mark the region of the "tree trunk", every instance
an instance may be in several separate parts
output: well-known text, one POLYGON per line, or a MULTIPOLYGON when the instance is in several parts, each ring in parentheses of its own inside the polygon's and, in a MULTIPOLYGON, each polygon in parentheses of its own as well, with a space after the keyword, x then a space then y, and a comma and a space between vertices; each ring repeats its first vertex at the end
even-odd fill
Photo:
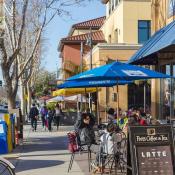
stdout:
POLYGON ((25 117, 26 112, 25 114, 26 110, 25 112, 26 107, 25 109, 26 104, 25 93, 25 88, 22 83, 21 78, 20 80, 20 87, 21 85, 20 89, 21 103, 21 108, 22 116, 23 114, 25 117))
POLYGON ((16 104, 15 97, 17 96, 13 95, 9 95, 7 96, 8 104, 8 108, 11 109, 15 109, 16 108, 16 104))
MULTIPOLYGON (((16 107, 16 99, 18 84, 18 79, 12 79, 9 74, 10 69, 9 68, 8 63, 7 65, 4 61, 2 64, 1 62, 1 67, 4 81, 5 83, 5 87, 7 95, 8 107, 10 109, 15 109, 16 107)), ((7 55, 4 55, 2 56, 4 60, 7 60, 7 55)))
POLYGON ((31 96, 30 83, 27 83, 27 87, 28 97, 28 105, 27 103, 28 107, 27 106, 28 113, 30 110, 32 101, 31 100, 31 96))

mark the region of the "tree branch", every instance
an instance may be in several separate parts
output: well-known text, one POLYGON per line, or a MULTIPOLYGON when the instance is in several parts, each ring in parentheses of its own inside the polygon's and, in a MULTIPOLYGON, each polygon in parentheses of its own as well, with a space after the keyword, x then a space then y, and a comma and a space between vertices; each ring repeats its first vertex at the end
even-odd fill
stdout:
POLYGON ((16 0, 13 0, 12 7, 13 11, 12 15, 13 21, 13 33, 14 43, 16 47, 16 41, 17 43, 16 38, 16 0))
POLYGON ((21 43, 24 30, 25 26, 26 14, 28 4, 28 0, 25 0, 24 3, 22 13, 23 14, 22 18, 22 22, 21 26, 18 40, 18 44, 17 48, 18 50, 21 46, 21 43))
POLYGON ((15 48, 12 35, 13 35, 11 30, 12 30, 8 20, 6 16, 6 19, 7 31, 10 39, 11 47, 14 52, 15 48))
MULTIPOLYGON (((8 66, 9 70, 11 66, 14 61, 19 53, 19 52, 21 48, 21 43, 24 30, 25 26, 26 13, 28 4, 28 0, 25 0, 23 6, 22 14, 23 14, 22 18, 22 22, 21 26, 18 40, 18 44, 17 44, 16 48, 11 56, 9 56, 8 63, 7 62, 8 66)), ((16 43, 16 38, 15 40, 16 36, 15 34, 16 32, 16 27, 15 20, 17 19, 12 19, 14 20, 13 25, 13 27, 14 39, 16 43)), ((16 5, 15 1, 17 0, 13 0, 13 2, 14 4, 12 5, 16 5)), ((13 10, 14 12, 13 12, 16 17, 15 13, 15 11, 15 10, 13 10)), ((12 8, 15 9, 15 7, 12 8)))
POLYGON ((18 84, 19 80, 17 76, 18 76, 18 61, 16 58, 15 71, 16 69, 15 73, 15 77, 13 82, 14 84, 12 91, 13 96, 17 97, 16 96, 18 88, 18 84))
POLYGON ((37 38, 35 42, 34 47, 32 50, 32 52, 30 56, 29 56, 22 69, 18 76, 19 79, 21 76, 24 72, 28 64, 33 57, 36 51, 38 45, 40 41, 42 31, 44 26, 43 25, 45 24, 43 24, 40 29, 38 33, 37 38))
POLYGON ((0 38, 0 48, 2 55, 1 65, 6 66, 7 60, 7 56, 8 58, 7 53, 4 41, 4 34, 2 34, 2 38, 0 38))

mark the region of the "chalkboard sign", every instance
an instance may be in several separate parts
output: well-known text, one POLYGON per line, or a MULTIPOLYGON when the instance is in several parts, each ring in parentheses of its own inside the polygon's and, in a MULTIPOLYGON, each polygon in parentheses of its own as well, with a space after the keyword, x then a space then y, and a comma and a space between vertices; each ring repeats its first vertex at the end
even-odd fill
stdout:
POLYGON ((132 174, 135 175, 174 175, 174 166, 175 168, 174 159, 174 152, 173 137, 173 133, 172 126, 168 125, 158 125, 154 126, 152 125, 150 126, 130 126, 129 129, 129 135, 130 149, 132 168, 132 174))

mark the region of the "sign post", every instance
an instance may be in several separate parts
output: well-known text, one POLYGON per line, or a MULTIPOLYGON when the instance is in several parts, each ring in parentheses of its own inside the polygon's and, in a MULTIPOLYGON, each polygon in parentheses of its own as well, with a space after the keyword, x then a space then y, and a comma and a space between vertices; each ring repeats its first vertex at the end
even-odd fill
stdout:
POLYGON ((172 126, 170 125, 154 125, 150 126, 130 126, 129 129, 129 136, 130 148, 132 167, 132 174, 135 175, 174 175, 175 166, 174 157, 173 133, 172 126))

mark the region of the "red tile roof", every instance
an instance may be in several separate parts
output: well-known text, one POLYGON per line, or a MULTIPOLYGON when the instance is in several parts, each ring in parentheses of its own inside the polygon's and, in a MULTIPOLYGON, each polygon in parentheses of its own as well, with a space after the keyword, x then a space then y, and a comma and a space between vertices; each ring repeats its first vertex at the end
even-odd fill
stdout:
MULTIPOLYGON (((71 36, 64 38, 62 38, 60 42, 58 50, 59 49, 61 52, 63 44, 65 43, 69 44, 73 44, 74 42, 74 44, 82 42, 86 42, 89 37, 89 33, 84 34, 71 36)), ((94 44, 106 42, 102 31, 94 31, 96 32, 92 32, 92 43, 94 44)))
MULTIPOLYGON (((89 37, 89 33, 84 34, 71 36, 64 38, 61 39, 61 42, 68 42, 66 41, 70 42, 72 41, 77 42, 86 41, 89 37)), ((96 32, 92 32, 92 41, 96 43, 99 42, 105 42, 104 36, 102 31, 94 31, 96 32)))
POLYGON ((79 23, 73 25, 72 28, 77 29, 89 29, 91 27, 93 29, 100 29, 100 28, 103 24, 106 18, 105 16, 101 17, 98 18, 94 19, 93 19, 79 23))

